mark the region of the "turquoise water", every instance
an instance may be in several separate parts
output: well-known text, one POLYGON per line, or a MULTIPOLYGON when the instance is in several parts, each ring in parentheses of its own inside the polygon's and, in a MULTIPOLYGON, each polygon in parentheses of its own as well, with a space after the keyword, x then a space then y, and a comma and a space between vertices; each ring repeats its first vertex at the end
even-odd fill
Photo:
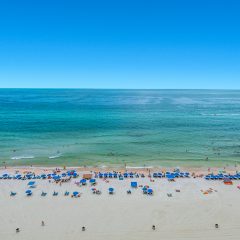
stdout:
POLYGON ((232 164, 240 160, 240 91, 190 90, 109 90, 31 89, 0 89, 0 163, 5 162, 9 165, 67 165, 71 166, 84 165, 98 166, 105 165, 156 166, 168 165, 172 166, 187 165, 222 165, 227 163, 232 164))

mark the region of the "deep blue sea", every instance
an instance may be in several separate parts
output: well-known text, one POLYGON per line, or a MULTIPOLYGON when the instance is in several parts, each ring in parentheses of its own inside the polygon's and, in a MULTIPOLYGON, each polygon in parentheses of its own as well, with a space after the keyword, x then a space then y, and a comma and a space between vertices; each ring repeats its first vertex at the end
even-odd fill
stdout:
POLYGON ((210 90, 96 90, 64 89, 0 89, 0 161, 1 165, 5 163, 9 165, 66 165, 71 166, 88 165, 95 166, 112 165, 149 166, 212 165, 234 164, 240 160, 240 91, 210 90))

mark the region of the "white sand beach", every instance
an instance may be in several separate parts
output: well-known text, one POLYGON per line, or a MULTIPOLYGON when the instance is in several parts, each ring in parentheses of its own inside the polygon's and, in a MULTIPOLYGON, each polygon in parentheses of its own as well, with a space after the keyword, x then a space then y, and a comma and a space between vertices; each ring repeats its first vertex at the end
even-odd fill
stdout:
MULTIPOLYGON (((208 181, 202 178, 180 178, 171 183, 166 179, 154 179, 153 183, 148 177, 135 179, 108 179, 108 183, 102 179, 96 179, 97 183, 96 188, 102 191, 101 195, 93 194, 89 182, 84 186, 77 186, 74 182, 81 180, 81 173, 79 177, 61 185, 41 179, 36 179, 36 188, 32 189, 33 195, 27 198, 25 192, 28 188, 28 180, 6 180, 0 179, 0 213, 1 217, 0 232, 0 239, 11 240, 39 240, 45 239, 72 240, 79 239, 88 240, 92 239, 107 240, 113 239, 117 240, 128 239, 200 239, 204 240, 209 239, 231 239, 238 240, 240 235, 240 190, 236 187, 240 184, 240 180, 233 181, 233 185, 224 185, 222 181, 208 181), (141 187, 134 189, 129 188, 131 181, 137 181, 139 185, 149 185, 154 191, 153 196, 143 195, 141 187), (75 198, 63 195, 66 190, 70 192, 77 191, 81 193, 81 197, 75 198), (109 195, 108 190, 112 186, 115 190, 114 195, 109 195), (202 193, 210 188, 213 190, 208 195, 202 193), (48 192, 45 197, 40 196, 42 191, 48 192), (10 196, 10 191, 17 192, 16 196, 10 196), (54 191, 58 191, 58 196, 52 196, 54 191), (219 224, 219 229, 215 228, 215 223, 219 224), (17 228, 21 229, 19 233, 15 233, 17 228), (156 229, 152 231, 152 225, 155 225, 156 229), (130 189, 132 194, 125 193, 130 189), (46 226, 40 225, 43 220, 46 226), (87 231, 81 230, 84 225, 87 231), (172 197, 166 195, 170 193, 172 197)), ((7 171, 3 169, 0 173, 1 175, 7 171)))

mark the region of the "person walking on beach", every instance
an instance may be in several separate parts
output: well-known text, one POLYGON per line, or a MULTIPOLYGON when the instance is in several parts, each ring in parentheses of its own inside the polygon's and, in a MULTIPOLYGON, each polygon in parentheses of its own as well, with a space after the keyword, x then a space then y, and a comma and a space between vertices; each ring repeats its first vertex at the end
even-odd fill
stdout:
POLYGON ((43 220, 41 223, 42 226, 45 226, 45 224, 43 220))
POLYGON ((16 233, 19 233, 20 231, 20 229, 18 228, 16 228, 16 233))
POLYGON ((155 230, 155 225, 152 225, 152 230, 155 230))
POLYGON ((84 226, 82 227, 82 231, 85 231, 86 230, 84 226))

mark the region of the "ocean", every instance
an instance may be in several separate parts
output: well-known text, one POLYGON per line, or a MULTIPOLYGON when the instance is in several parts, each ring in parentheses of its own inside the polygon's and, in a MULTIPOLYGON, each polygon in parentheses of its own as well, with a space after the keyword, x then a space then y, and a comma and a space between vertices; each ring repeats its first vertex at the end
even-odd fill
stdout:
POLYGON ((136 166, 214 166, 233 165, 240 161, 240 91, 220 90, 100 90, 78 89, 0 89, 0 166, 6 165, 73 166, 136 166))

